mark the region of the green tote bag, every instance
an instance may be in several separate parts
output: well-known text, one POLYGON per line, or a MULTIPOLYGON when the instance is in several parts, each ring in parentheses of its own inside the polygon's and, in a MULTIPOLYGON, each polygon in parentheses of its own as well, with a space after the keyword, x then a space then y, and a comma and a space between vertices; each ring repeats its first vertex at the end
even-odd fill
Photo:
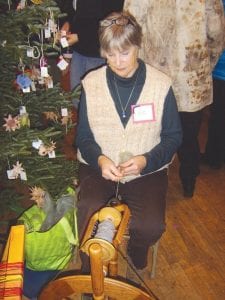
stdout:
POLYGON ((25 255, 26 267, 32 270, 40 271, 49 270, 60 270, 65 268, 69 262, 73 254, 74 247, 78 245, 78 239, 76 219, 76 212, 75 208, 68 210, 62 218, 54 225, 49 229, 41 233, 40 229, 46 217, 45 212, 40 208, 34 205, 23 213, 19 219, 19 221, 24 223, 26 229, 25 238, 25 255))

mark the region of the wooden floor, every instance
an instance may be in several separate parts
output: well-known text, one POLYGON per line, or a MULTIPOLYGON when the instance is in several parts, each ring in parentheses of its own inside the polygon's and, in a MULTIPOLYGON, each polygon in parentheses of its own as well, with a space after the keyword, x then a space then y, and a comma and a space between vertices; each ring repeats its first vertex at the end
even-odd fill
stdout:
POLYGON ((161 240, 158 252, 157 270, 156 277, 148 282, 150 288, 159 299, 164 300, 198 300, 202 299, 225 300, 225 209, 225 166, 222 170, 214 171, 205 166, 201 166, 201 174, 198 179, 196 188, 196 192, 193 198, 189 200, 182 197, 180 184, 177 171, 178 165, 176 161, 170 170, 170 176, 168 196, 167 223, 167 229, 161 240))

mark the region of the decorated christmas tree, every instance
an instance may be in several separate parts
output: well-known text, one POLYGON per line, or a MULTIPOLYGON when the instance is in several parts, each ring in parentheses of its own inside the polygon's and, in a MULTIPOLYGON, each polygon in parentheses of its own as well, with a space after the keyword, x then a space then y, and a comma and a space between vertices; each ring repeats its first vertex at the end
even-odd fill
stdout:
POLYGON ((0 0, 1 9, 0 22, 1 31, 0 36, 0 144, 0 217, 11 209, 18 214, 24 209, 22 203, 24 196, 24 190, 28 192, 30 199, 41 203, 43 194, 47 192, 50 198, 54 201, 67 194, 69 189, 73 187, 76 180, 77 162, 66 157, 63 145, 65 136, 75 125, 72 116, 73 109, 71 100, 79 90, 70 92, 63 90, 59 82, 54 79, 54 73, 50 65, 55 64, 59 71, 64 70, 68 64, 62 54, 65 50, 57 39, 58 26, 60 18, 65 17, 60 11, 55 1, 10 1, 0 0))

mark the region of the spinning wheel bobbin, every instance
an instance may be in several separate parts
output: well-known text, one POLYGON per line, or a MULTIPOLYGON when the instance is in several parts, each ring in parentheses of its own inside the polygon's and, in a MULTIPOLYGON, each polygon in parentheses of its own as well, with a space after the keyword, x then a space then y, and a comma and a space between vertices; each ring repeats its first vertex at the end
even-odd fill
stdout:
POLYGON ((94 244, 98 244, 101 246, 102 254, 102 259, 103 263, 106 263, 111 260, 115 257, 116 253, 115 247, 113 245, 113 238, 122 218, 122 215, 120 211, 113 207, 103 207, 98 213, 99 228, 103 223, 103 226, 105 221, 109 221, 108 225, 106 222, 105 227, 106 231, 101 233, 98 229, 95 236, 95 237, 86 239, 85 237, 85 240, 81 246, 81 250, 87 254, 89 255, 89 250, 91 245, 94 244), (114 227, 106 227, 110 225, 114 227), (107 234, 109 234, 110 232, 111 236, 107 234), (113 230, 114 232, 111 231, 113 230))

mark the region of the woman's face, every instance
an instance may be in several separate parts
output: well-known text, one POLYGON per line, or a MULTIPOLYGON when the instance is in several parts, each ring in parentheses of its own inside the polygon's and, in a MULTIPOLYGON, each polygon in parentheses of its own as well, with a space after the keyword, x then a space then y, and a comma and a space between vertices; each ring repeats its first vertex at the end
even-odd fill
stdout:
POLYGON ((138 47, 136 46, 131 46, 125 50, 121 51, 115 49, 108 52, 106 54, 107 63, 112 70, 114 72, 121 77, 127 78, 132 76, 136 70, 138 66, 138 60, 137 62, 138 54, 138 47))

